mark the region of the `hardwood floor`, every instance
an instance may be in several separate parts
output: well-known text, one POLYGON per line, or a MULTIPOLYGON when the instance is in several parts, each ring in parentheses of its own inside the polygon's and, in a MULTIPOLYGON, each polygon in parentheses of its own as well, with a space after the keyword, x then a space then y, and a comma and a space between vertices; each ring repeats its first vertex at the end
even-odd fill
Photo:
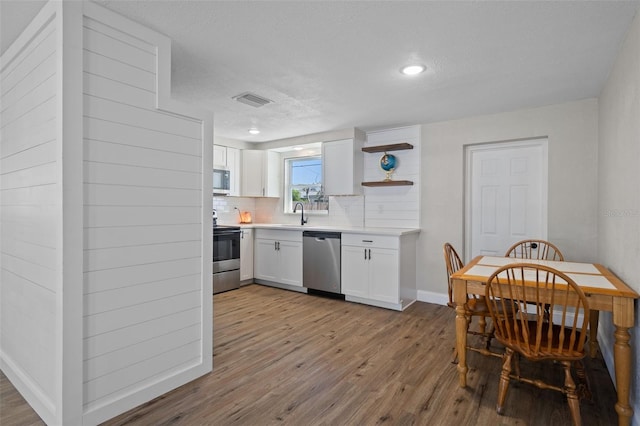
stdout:
MULTIPOLYGON (((467 389, 458 388, 456 366, 451 363, 454 343, 454 312, 447 307, 417 302, 403 313, 256 285, 251 285, 238 290, 214 295, 214 371, 209 374, 105 423, 103 425, 371 425, 375 424, 410 425, 570 425, 570 414, 564 398, 560 393, 512 383, 510 387, 504 416, 496 415, 495 408, 501 359, 472 353, 468 355, 470 369, 467 389)), ((615 391, 601 357, 585 360, 593 393, 592 401, 580 401, 584 425, 605 425, 618 424, 614 409, 615 391)), ((16 403, 16 392, 5 377, 1 376, 0 425, 34 425, 29 416, 12 414, 25 411, 25 403, 16 403)), ((562 381, 561 367, 551 364, 533 364, 522 361, 522 368, 546 375, 553 373, 562 381)))

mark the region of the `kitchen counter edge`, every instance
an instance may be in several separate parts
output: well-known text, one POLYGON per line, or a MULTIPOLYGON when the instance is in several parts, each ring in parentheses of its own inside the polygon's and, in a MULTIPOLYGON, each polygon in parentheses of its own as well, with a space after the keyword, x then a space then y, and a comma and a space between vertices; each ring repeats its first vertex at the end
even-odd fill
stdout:
POLYGON ((260 223, 244 224, 236 224, 233 226, 239 226, 242 228, 265 229, 294 230, 292 231, 313 231, 336 232, 358 234, 389 235, 399 236, 413 234, 421 233, 421 228, 387 228, 347 227, 324 225, 314 226, 304 225, 306 226, 287 224, 264 224, 260 223))

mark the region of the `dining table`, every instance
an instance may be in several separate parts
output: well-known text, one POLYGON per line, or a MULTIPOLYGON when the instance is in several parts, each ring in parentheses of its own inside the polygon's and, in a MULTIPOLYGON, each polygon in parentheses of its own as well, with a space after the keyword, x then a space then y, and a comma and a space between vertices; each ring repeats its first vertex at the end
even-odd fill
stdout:
POLYGON ((615 407, 620 425, 629 426, 634 411, 629 403, 630 387, 632 372, 632 353, 629 329, 635 325, 634 310, 634 300, 640 297, 638 293, 631 288, 605 267, 599 264, 565 261, 556 261, 480 255, 474 258, 466 265, 451 276, 453 288, 453 297, 456 314, 456 345, 458 356, 459 385, 465 388, 468 369, 466 357, 468 319, 465 315, 465 306, 469 294, 484 295, 488 278, 501 267, 517 263, 539 264, 551 267, 568 275, 583 291, 587 297, 590 309, 589 328, 589 350, 591 358, 595 356, 597 349, 597 329, 600 311, 612 312, 615 344, 613 350, 617 400, 615 407))

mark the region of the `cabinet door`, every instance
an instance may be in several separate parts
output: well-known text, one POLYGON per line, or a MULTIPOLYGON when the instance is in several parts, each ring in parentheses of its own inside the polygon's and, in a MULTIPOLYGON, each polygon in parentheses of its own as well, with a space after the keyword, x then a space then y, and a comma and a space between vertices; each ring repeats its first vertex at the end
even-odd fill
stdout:
POLYGON ((397 250, 377 248, 371 248, 371 253, 369 261, 369 297, 375 300, 393 303, 399 303, 399 253, 397 250))
POLYGON ((240 184, 241 180, 241 162, 240 151, 239 149, 227 147, 226 151, 226 155, 227 167, 230 173, 230 185, 229 196, 240 196, 241 192, 240 184))
POLYGON ((323 180, 325 193, 328 195, 353 195, 362 193, 361 187, 363 160, 362 151, 356 152, 355 140, 347 139, 348 140, 332 141, 323 143, 322 147, 323 153, 323 180))
POLYGON ((341 285, 343 294, 348 295, 365 298, 369 298, 369 283, 368 261, 365 257, 365 248, 353 246, 342 246, 341 253, 342 257, 341 262, 341 285))
POLYGON ((263 189, 264 160, 264 151, 256 150, 243 150, 242 157, 242 177, 241 184, 242 190, 241 192, 242 196, 255 197, 259 197, 264 196, 263 189))
POLYGON ((254 242, 252 229, 242 229, 241 233, 240 252, 241 250, 240 259, 241 263, 240 270, 240 277, 241 281, 253 279, 254 275, 254 242))
POLYGON ((284 241, 279 241, 278 259, 280 268, 279 267, 280 276, 278 282, 285 284, 302 287, 302 244, 298 242, 284 241))
POLYGON ((254 246, 254 277, 261 279, 277 282, 279 274, 279 258, 278 253, 276 250, 276 240, 256 239, 254 246))
POLYGON ((281 192, 282 180, 281 178, 283 166, 281 159, 281 156, 278 152, 268 151, 265 154, 265 162, 263 170, 263 189, 264 187, 263 196, 270 197, 281 197, 281 192))
POLYGON ((214 167, 227 167, 227 147, 218 145, 213 145, 213 163, 214 167))

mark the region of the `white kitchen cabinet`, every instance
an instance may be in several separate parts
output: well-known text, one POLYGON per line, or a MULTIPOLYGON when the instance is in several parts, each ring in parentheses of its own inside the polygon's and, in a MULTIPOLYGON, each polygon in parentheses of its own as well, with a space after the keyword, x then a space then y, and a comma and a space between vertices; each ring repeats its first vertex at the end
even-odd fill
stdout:
POLYGON ((213 168, 221 168, 229 170, 230 180, 229 196, 240 196, 241 186, 240 188, 241 166, 241 154, 239 149, 220 145, 213 145, 213 168))
POLYGON ((281 174, 282 165, 280 160, 280 156, 277 152, 261 150, 243 150, 242 155, 242 188, 241 195, 248 197, 280 197, 281 193, 281 174))
POLYGON ((240 176, 241 178, 241 150, 236 148, 226 147, 226 166, 229 171, 230 179, 230 183, 229 196, 241 196, 240 176))
POLYGON ((402 310, 415 301, 417 296, 416 283, 416 234, 407 234, 399 236, 364 234, 354 234, 342 233, 342 265, 341 269, 342 291, 346 300, 356 302, 398 310, 402 310))
POLYGON ((214 168, 219 167, 227 167, 227 147, 219 145, 213 145, 213 164, 214 168))
POLYGON ((277 230, 255 229, 254 256, 254 274, 255 282, 298 291, 304 291, 302 284, 302 231, 277 230))
POLYGON ((241 228, 240 251, 240 278, 241 284, 252 283, 254 276, 254 241, 253 230, 250 228, 241 228))
POLYGON ((363 177, 363 170, 364 164, 362 148, 363 144, 359 139, 346 139, 342 140, 325 142, 322 145, 323 167, 323 184, 326 195, 357 195, 362 193, 362 188, 361 184, 363 177))
POLYGON ((346 246, 343 244, 341 250, 341 288, 343 294, 364 298, 369 298, 369 262, 366 256, 366 248, 355 246, 346 246))
POLYGON ((275 240, 256 238, 254 245, 254 277, 258 280, 276 281, 278 274, 278 260, 277 243, 275 240))

